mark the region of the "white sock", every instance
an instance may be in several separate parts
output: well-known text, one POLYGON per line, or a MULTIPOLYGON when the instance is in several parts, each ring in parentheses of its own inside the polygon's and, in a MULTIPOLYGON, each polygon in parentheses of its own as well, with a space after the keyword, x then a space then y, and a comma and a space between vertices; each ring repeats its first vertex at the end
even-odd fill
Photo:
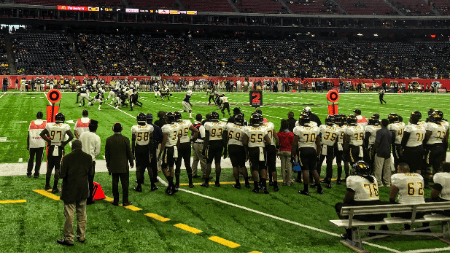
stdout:
POLYGON ((189 113, 190 117, 192 117, 192 113, 191 112, 189 113))

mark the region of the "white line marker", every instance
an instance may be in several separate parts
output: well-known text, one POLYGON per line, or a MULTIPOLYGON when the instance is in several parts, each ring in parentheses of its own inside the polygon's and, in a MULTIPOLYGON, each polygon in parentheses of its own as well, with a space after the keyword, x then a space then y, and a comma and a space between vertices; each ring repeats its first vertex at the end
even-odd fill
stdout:
POLYGON ((6 92, 0 96, 1 99, 4 95, 6 95, 7 92, 6 92))
POLYGON ((23 158, 19 158, 18 162, 21 163, 23 162, 23 158))
POLYGON ((444 248, 425 249, 421 249, 415 250, 405 251, 403 252, 412 253, 418 253, 435 252, 444 252, 442 251, 450 250, 450 247, 446 247, 444 248))

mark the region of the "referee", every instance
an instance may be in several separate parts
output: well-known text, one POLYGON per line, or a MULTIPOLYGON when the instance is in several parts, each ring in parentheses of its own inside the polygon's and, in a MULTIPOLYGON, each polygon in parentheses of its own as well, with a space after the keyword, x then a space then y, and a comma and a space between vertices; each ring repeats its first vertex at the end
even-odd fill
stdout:
POLYGON ((383 104, 383 101, 386 105, 386 102, 383 98, 385 94, 385 92, 382 88, 379 92, 379 99, 381 104, 383 104))
POLYGON ((80 141, 82 142, 82 151, 92 156, 92 174, 88 174, 89 195, 87 201, 87 205, 94 204, 93 197, 94 187, 93 182, 95 174, 96 157, 100 154, 101 148, 101 142, 100 138, 96 133, 98 126, 98 121, 94 120, 90 120, 89 127, 89 132, 83 132, 80 137, 80 141))

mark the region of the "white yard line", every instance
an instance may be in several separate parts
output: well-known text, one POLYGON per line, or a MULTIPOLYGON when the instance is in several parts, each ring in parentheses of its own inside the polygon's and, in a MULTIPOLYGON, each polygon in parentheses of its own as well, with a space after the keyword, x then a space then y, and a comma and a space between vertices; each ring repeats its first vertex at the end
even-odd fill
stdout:
POLYGON ((450 250, 450 247, 444 247, 446 248, 441 248, 425 249, 421 249, 408 251, 404 251, 404 252, 411 253, 419 253, 436 252, 442 252, 448 250, 450 250))
POLYGON ((45 95, 44 96, 47 100, 50 106, 51 105, 52 105, 50 101, 48 100, 47 95, 45 92, 41 92, 45 95))
POLYGON ((4 95, 6 95, 7 92, 6 92, 0 96, 1 99, 4 95))

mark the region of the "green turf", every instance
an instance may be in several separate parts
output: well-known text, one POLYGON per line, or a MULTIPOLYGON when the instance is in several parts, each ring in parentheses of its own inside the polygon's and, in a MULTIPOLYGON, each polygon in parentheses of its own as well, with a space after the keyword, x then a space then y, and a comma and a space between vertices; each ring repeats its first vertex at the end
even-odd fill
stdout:
MULTIPOLYGON (((160 190, 150 193, 147 178, 143 193, 137 193, 131 190, 135 183, 130 183, 130 199, 141 211, 135 212, 100 201, 88 208, 88 231, 86 244, 65 249, 54 241, 62 237, 63 215, 63 204, 35 193, 31 189, 42 189, 46 181, 42 175, 40 179, 29 179, 23 176, 0 177, 0 200, 27 199, 27 204, 0 204, 0 252, 58 252, 62 251, 113 252, 249 252, 254 250, 265 252, 351 252, 348 248, 341 245, 337 237, 314 231, 181 191, 171 198, 164 194, 164 186, 159 184, 160 190), (242 245, 234 250, 209 240, 209 236, 218 236, 242 245), (197 236, 172 225, 182 223, 204 231, 197 236), (164 223, 145 216, 149 212, 158 214, 172 220, 164 223)), ((325 189, 325 195, 318 195, 311 189, 311 197, 306 197, 297 193, 303 186, 297 183, 289 187, 280 185, 280 191, 268 195, 252 193, 250 189, 235 190, 230 183, 218 188, 212 186, 207 189, 197 186, 193 190, 184 185, 182 189, 206 195, 288 220, 339 234, 344 231, 334 227, 328 220, 337 218, 334 209, 335 203, 343 200, 345 185, 337 186, 333 181, 331 190, 325 189)), ((7 142, 0 142, 0 168, 3 163, 16 163, 21 157, 25 162, 28 158, 26 147, 26 133, 30 121, 34 119, 37 111, 44 111, 48 103, 43 93, 16 93, 3 96, 0 100, 0 108, 3 113, 0 137, 7 137, 7 142)), ((389 104, 379 105, 377 94, 342 94, 339 101, 340 113, 349 114, 358 107, 366 118, 377 111, 384 119, 390 112, 395 112, 407 118, 411 111, 420 110, 424 116, 429 108, 440 109, 447 115, 450 111, 446 106, 450 97, 445 95, 426 95, 418 94, 396 95, 386 94, 385 99, 389 104)), ((182 110, 181 101, 185 94, 175 93, 170 101, 156 101, 152 93, 145 93, 140 95, 145 106, 131 112, 126 108, 122 109, 133 117, 105 105, 98 111, 96 106, 89 108, 90 118, 100 120, 98 132, 104 145, 106 138, 112 134, 111 127, 114 122, 122 122, 125 136, 131 137, 130 127, 136 123, 135 116, 141 111, 155 115, 160 110, 182 110)), ((290 110, 297 116, 307 104, 322 120, 327 113, 325 94, 309 93, 298 94, 264 94, 264 103, 283 103, 292 105, 272 106, 266 105, 262 109, 265 118, 274 122, 277 130, 280 124, 280 118, 285 118, 290 110)), ((385 239, 373 241, 373 243, 401 251, 418 249, 447 247, 443 242, 417 237, 396 236, 385 239)), ((76 95, 72 93, 63 93, 61 109, 67 120, 75 120, 80 117, 82 109, 75 104, 76 95)), ((218 108, 211 105, 196 105, 208 99, 205 93, 194 93, 192 98, 193 114, 200 113, 205 114, 218 108)), ((95 180, 101 184, 107 196, 111 196, 111 179, 107 173, 97 173, 95 180)), ((231 103, 248 103, 248 93, 227 94, 231 103)), ((234 181, 230 170, 224 168, 221 181, 234 181)), ((380 199, 388 200, 389 188, 380 188, 380 199)), ((254 108, 240 105, 248 119, 254 108)), ((365 246, 369 251, 384 252, 380 248, 365 246)), ((183 170, 181 181, 185 183, 187 179, 183 170)), ((135 175, 130 173, 130 182, 134 182, 135 175)), ((429 197, 429 190, 425 190, 425 196, 429 197)), ((183 119, 189 115, 183 112, 183 119)), ((102 151, 99 159, 104 159, 102 151)), ((391 229, 401 229, 398 225, 391 229)), ((193 182, 202 182, 198 178, 193 182)))

